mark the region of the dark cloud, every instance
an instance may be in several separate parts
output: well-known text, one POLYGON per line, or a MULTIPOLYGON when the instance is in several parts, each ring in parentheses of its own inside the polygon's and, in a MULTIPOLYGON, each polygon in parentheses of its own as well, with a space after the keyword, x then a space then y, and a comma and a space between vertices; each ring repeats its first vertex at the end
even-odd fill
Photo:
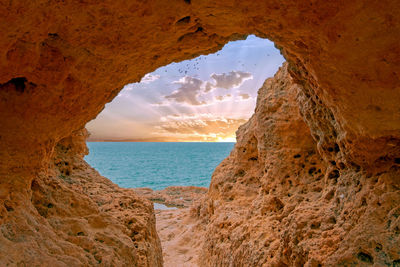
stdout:
POLYGON ((176 91, 169 95, 165 96, 166 99, 181 103, 186 103, 190 105, 203 105, 207 103, 204 101, 199 101, 198 98, 199 94, 200 96, 201 87, 203 83, 203 81, 199 79, 191 77, 186 76, 175 82, 173 83, 180 84, 180 86, 176 91))

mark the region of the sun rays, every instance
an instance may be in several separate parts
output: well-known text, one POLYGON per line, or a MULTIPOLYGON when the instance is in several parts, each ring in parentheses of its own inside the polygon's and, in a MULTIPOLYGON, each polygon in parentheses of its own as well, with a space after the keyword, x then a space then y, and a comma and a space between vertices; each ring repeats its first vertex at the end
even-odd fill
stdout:
POLYGON ((250 36, 245 40, 228 43, 222 50, 216 53, 177 63, 172 63, 144 76, 140 83, 128 84, 94 121, 90 122, 87 126, 92 135, 91 140, 181 141, 234 142, 236 129, 249 118, 254 110, 257 91, 265 79, 273 75, 284 60, 271 41, 250 36))

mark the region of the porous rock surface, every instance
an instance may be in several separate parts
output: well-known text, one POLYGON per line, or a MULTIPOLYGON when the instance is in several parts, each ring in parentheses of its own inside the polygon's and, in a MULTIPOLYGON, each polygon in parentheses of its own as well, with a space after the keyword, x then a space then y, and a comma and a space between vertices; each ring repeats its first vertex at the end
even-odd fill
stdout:
POLYGON ((303 105, 303 89, 290 78, 286 62, 275 76, 267 80, 259 91, 255 113, 247 123, 241 126, 237 132, 237 143, 229 157, 218 166, 213 175, 208 195, 201 205, 197 205, 197 215, 207 227, 202 253, 199 258, 201 266, 364 266, 368 265, 383 266, 397 266, 400 262, 400 219, 400 168, 396 165, 384 173, 369 175, 363 170, 340 166, 334 161, 324 161, 324 156, 319 154, 316 142, 312 137, 310 129, 303 119, 304 112, 313 112, 303 105))
POLYGON ((169 186, 164 189, 160 190, 153 190, 150 188, 134 188, 133 191, 138 195, 146 198, 154 202, 176 207, 185 208, 192 207, 193 203, 198 201, 204 197, 207 192, 207 188, 203 187, 189 186, 169 186))
MULTIPOLYGON (((400 162, 400 47, 398 43, 400 36, 400 2, 392 0, 372 1, 309 1, 299 0, 236 1, 230 0, 124 1, 120 0, 88 1, 0 1, 0 192, 1 262, 15 262, 20 259, 61 263, 66 257, 72 261, 91 261, 91 248, 82 249, 80 255, 75 250, 77 245, 57 233, 57 227, 39 213, 34 203, 37 185, 46 197, 53 193, 91 198, 66 185, 53 190, 54 176, 51 171, 57 152, 56 146, 94 118, 126 83, 138 81, 147 73, 169 63, 216 51, 227 42, 253 34, 272 39, 288 61, 287 71, 298 86, 296 103, 301 116, 273 115, 275 110, 296 114, 290 91, 282 91, 289 103, 285 105, 272 105, 263 111, 272 119, 286 116, 288 127, 282 122, 268 128, 256 119, 267 115, 258 114, 239 133, 239 143, 232 155, 216 172, 209 192, 208 211, 202 218, 210 223, 208 236, 210 245, 204 248, 203 264, 230 264, 272 262, 284 265, 354 263, 395 265, 399 263, 398 171, 400 162), (233 215, 218 208, 230 202, 244 207, 232 209, 238 217, 246 215, 246 220, 237 221, 240 238, 235 239, 228 233, 216 231, 217 221, 233 215), (253 247, 262 248, 256 227, 265 229, 265 235, 272 238, 259 253, 251 252, 245 240, 254 240, 253 247), (229 164, 235 157, 242 171, 231 174, 229 164), (62 245, 62 250, 43 250, 48 243, 62 245), (263 132, 278 144, 262 142, 263 132), (254 205, 256 213, 251 213, 247 205, 254 205), (246 228, 246 223, 255 228, 251 231, 246 228), (256 133, 246 135, 246 128, 256 133), (294 132, 293 124, 301 129, 294 132), (309 220, 316 220, 316 224, 310 225, 309 220), (316 167, 310 172, 312 161, 316 167), (220 174, 225 167, 227 175, 220 174), (248 151, 238 150, 240 145, 248 151), (324 253, 315 256, 313 251, 324 253), (291 153, 301 154, 298 158, 291 153)), ((159 264, 156 242, 155 235, 145 235, 143 242, 149 244, 147 261, 159 264)), ((132 255, 139 261, 139 254, 118 252, 122 261, 128 261, 132 255)), ((65 211, 65 218, 74 218, 75 207, 65 211)), ((153 216, 150 208, 143 204, 143 216, 153 216)), ((119 244, 105 247, 119 249, 119 244)), ((153 232, 150 222, 146 231, 153 232)), ((206 211, 199 207, 199 214, 206 211)))
POLYGON ((120 188, 88 165, 82 158, 88 152, 85 141, 87 136, 86 130, 74 132, 71 136, 60 141, 55 148, 54 158, 46 172, 41 173, 31 182, 30 191, 31 197, 23 208, 17 206, 13 197, 19 197, 11 192, 11 197, 3 202, 6 210, 2 210, 2 218, 0 241, 0 252, 1 266, 91 266, 95 265, 104 266, 162 266, 161 245, 156 232, 153 206, 151 202, 137 196, 132 190, 120 188))

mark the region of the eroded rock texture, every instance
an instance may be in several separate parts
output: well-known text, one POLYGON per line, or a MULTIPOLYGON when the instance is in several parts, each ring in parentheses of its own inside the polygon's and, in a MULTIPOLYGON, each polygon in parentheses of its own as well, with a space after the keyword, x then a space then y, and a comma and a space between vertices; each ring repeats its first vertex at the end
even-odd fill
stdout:
POLYGON ((153 190, 149 188, 138 188, 132 189, 136 194, 149 200, 163 204, 169 206, 177 207, 182 208, 186 208, 191 207, 194 202, 200 199, 207 194, 207 188, 202 187, 190 186, 170 186, 162 190, 153 190))
POLYGON ((125 84, 139 80, 142 76, 160 66, 219 49, 226 41, 243 38, 248 34, 271 38, 281 49, 290 64, 291 72, 299 82, 307 85, 307 96, 319 107, 328 109, 332 116, 320 123, 313 121, 314 128, 328 127, 337 134, 331 137, 322 131, 316 131, 320 138, 320 148, 337 144, 345 162, 357 164, 372 171, 392 164, 395 158, 399 158, 400 98, 399 94, 400 50, 398 43, 400 35, 400 25, 397 11, 400 7, 399 1, 344 1, 340 2, 312 1, 184 1, 127 1, 118 0, 57 2, 39 1, 31 2, 2 0, 0 7, 1 58, 0 63, 2 146, 0 150, 5 161, 1 169, 15 168, 14 172, 22 170, 21 165, 33 170, 46 163, 56 142, 83 126, 100 112, 106 102, 111 100, 125 84))
MULTIPOLYGON (((219 165, 213 175, 208 198, 198 209, 198 214, 207 226, 207 233, 200 258, 202 266, 354 266, 358 265, 395 266, 400 263, 400 213, 400 167, 395 165, 387 172, 375 175, 369 175, 359 169, 341 167, 334 161, 324 161, 318 152, 317 145, 311 135, 310 129, 300 114, 299 104, 304 104, 304 88, 294 83, 289 75, 286 62, 275 76, 267 80, 259 92, 255 114, 246 124, 240 127, 237 133, 237 143, 230 156, 219 165)), ((301 110, 303 114, 316 114, 315 105, 302 106, 301 110)), ((330 116, 328 112, 319 115, 330 116)))
POLYGON ((19 206, 16 197, 23 198, 20 194, 12 192, 4 202, 4 208, 1 212, 1 218, 0 253, 1 265, 20 266, 88 266, 98 265, 103 266, 162 266, 161 246, 155 228, 155 218, 152 203, 136 196, 132 190, 120 188, 107 179, 103 177, 83 160, 83 156, 88 153, 85 142, 87 135, 85 130, 76 132, 71 136, 60 141, 55 148, 54 158, 47 171, 39 174, 31 183, 29 190, 30 199, 26 199, 23 207, 19 206))
MULTIPOLYGON (((287 128, 282 121, 272 130, 257 121, 253 134, 240 133, 247 151, 234 150, 242 170, 235 174, 214 179, 210 194, 211 199, 239 199, 229 192, 233 190, 238 194, 248 193, 250 198, 243 198, 243 204, 263 206, 263 213, 250 214, 248 220, 262 222, 265 215, 271 223, 262 225, 279 237, 271 261, 284 264, 301 263, 310 259, 328 263, 358 260, 368 263, 383 262, 398 264, 398 252, 393 244, 398 244, 398 213, 392 210, 398 203, 396 190, 399 177, 396 173, 400 163, 400 47, 398 43, 400 36, 400 2, 392 0, 374 1, 275 0, 259 1, 208 0, 140 1, 107 0, 103 1, 0 1, 0 169, 0 188, 2 240, 1 247, 3 258, 9 260, 17 257, 8 248, 19 248, 25 242, 43 248, 49 239, 61 244, 64 237, 57 237, 56 230, 37 231, 28 225, 50 230, 50 222, 40 218, 32 201, 38 193, 31 189, 35 181, 46 192, 52 192, 45 184, 52 183, 53 175, 48 170, 53 161, 56 145, 97 115, 125 84, 139 80, 144 75, 162 65, 218 50, 228 41, 243 38, 250 33, 269 38, 279 47, 289 63, 288 72, 301 87, 297 99, 302 117, 308 124, 302 124, 300 117, 274 114, 274 109, 295 114, 295 106, 273 105, 264 111, 273 119, 287 116, 287 128), (328 218, 337 211, 331 230, 323 223, 315 225, 316 242, 310 237, 303 236, 303 232, 312 233, 299 224, 307 219, 328 218), (289 187, 289 178, 293 185, 290 190, 307 190, 305 200, 287 201, 278 193, 289 187), (294 208, 307 207, 303 213, 296 212, 281 219, 287 226, 267 216, 274 211, 280 219, 293 203, 294 208), (321 256, 307 255, 313 245, 323 252, 321 245, 331 237, 333 242, 325 245, 327 253, 321 256), (320 215, 321 193, 327 194, 325 216, 320 215), (278 144, 271 150, 273 143, 261 143, 262 131, 278 144), (371 231, 380 240, 375 248, 367 237, 371 231), (316 148, 310 137, 298 136, 308 129, 316 142, 316 148), (302 126, 298 132, 293 132, 293 124, 302 126), (290 158, 293 152, 301 154, 299 158, 290 158), (281 168, 289 177, 282 179, 281 168), (312 162, 316 163, 315 171, 310 171, 312 162), (298 222, 299 226, 294 227, 290 220, 298 222), (265 194, 258 193, 261 184, 265 194), (313 151, 306 159, 305 151, 313 151), (357 235, 356 231, 363 231, 366 235, 357 235), (326 188, 335 189, 329 195, 326 188), (26 230, 33 239, 26 238, 26 230), (271 194, 274 187, 278 195, 271 194), (365 202, 361 196, 361 192, 365 193, 365 202), (362 207, 356 208, 359 199, 362 207), (375 224, 370 223, 370 218, 376 220, 375 224)), ((231 256, 222 252, 222 247, 208 247, 208 260, 223 263, 231 262, 231 256)), ((53 257, 49 253, 34 254, 23 250, 22 257, 28 259, 53 257)), ((52 254, 77 260, 74 250, 66 249, 52 254)), ((243 258, 262 261, 265 256, 243 254, 243 258)), ((56 192, 68 194, 73 187, 61 186, 56 192)), ((244 254, 243 242, 237 241, 236 245, 244 254)), ((247 207, 237 213, 246 214, 247 207)), ((144 241, 153 244, 151 238, 144 241)))

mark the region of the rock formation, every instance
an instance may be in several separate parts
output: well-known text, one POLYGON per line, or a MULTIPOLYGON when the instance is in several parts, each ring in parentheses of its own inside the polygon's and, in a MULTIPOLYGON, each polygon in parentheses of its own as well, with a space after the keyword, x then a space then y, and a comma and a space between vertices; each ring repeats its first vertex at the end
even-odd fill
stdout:
POLYGON ((286 62, 274 77, 266 80, 258 95, 256 111, 252 118, 237 131, 237 143, 230 156, 219 165, 213 175, 208 197, 197 209, 198 216, 204 220, 207 235, 200 258, 203 266, 331 266, 354 266, 358 265, 395 266, 400 263, 399 213, 400 209, 400 167, 394 164, 391 169, 383 173, 371 175, 359 168, 348 167, 333 160, 326 162, 327 155, 322 154, 316 142, 312 137, 313 133, 303 119, 310 114, 329 117, 330 113, 318 114, 319 110, 313 110, 316 105, 304 104, 304 88, 294 82, 288 73, 286 62))
POLYGON ((86 139, 87 135, 85 130, 74 132, 71 136, 60 141, 55 148, 54 158, 46 172, 40 173, 31 183, 29 190, 30 198, 24 207, 17 206, 15 198, 22 197, 12 191, 9 198, 5 200, 1 218, 0 253, 1 265, 20 266, 91 266, 95 265, 108 266, 162 266, 161 245, 155 229, 155 218, 152 203, 136 196, 132 190, 120 188, 107 179, 103 177, 83 160, 83 156, 87 154, 86 139))
POLYGON ((202 199, 207 192, 207 188, 202 187, 190 186, 170 186, 162 190, 153 190, 150 188, 134 188, 133 191, 138 195, 146 198, 154 202, 157 202, 169 206, 173 206, 183 208, 187 208, 192 206, 193 202, 197 202, 198 200, 202 199))
MULTIPOLYGON (((150 204, 116 187, 112 189, 121 192, 121 198, 136 199, 138 204, 122 212, 118 206, 105 210, 95 204, 95 196, 57 177, 63 166, 54 166, 60 146, 100 112, 125 84, 136 81, 149 72, 169 63, 216 51, 229 41, 253 34, 273 40, 289 63, 278 76, 284 76, 281 93, 276 82, 269 85, 278 95, 260 94, 269 104, 258 106, 258 113, 239 132, 239 142, 229 159, 225 160, 214 175, 208 199, 197 211, 209 225, 207 237, 210 243, 203 248, 203 264, 260 264, 264 262, 280 265, 356 264, 399 265, 399 235, 400 101, 400 30, 400 1, 307 1, 303 0, 231 1, 162 0, 150 1, 10 1, 0 0, 0 173, 0 259, 9 264, 47 261, 52 264, 91 264, 95 259, 94 248, 90 245, 98 228, 89 224, 90 213, 109 219, 119 237, 101 247, 106 251, 113 249, 115 256, 103 260, 107 262, 161 264, 159 247, 154 228, 150 204), (116 219, 123 213, 138 219, 141 241, 136 249, 129 250, 134 242, 124 221, 116 219), (84 217, 69 232, 61 233, 62 227, 71 227, 76 217, 84 217), (59 205, 66 205, 70 199, 76 199, 77 206, 57 209, 59 205), (228 231, 229 227, 236 228, 235 237, 228 231), (74 239, 68 235, 78 230, 74 239), (249 248, 260 248, 259 254, 249 248), (44 203, 54 207, 41 208, 44 203)), ((90 166, 81 167, 82 174, 90 166)))

